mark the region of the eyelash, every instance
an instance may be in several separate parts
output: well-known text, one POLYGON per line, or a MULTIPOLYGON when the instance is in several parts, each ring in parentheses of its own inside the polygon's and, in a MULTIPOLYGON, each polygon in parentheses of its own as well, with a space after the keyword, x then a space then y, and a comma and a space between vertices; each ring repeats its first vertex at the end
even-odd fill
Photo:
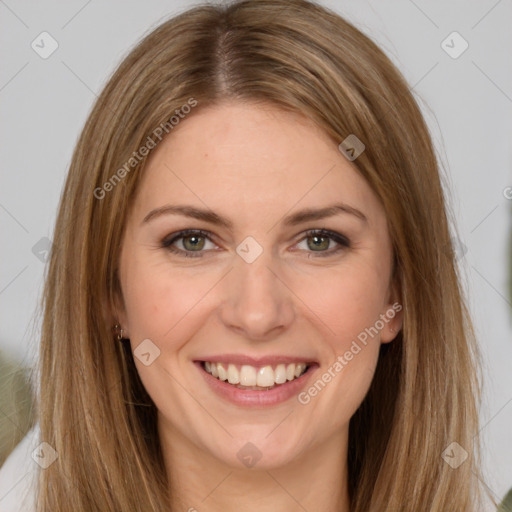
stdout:
MULTIPOLYGON (((181 256, 194 258, 199 257, 203 257, 201 253, 206 251, 197 251, 197 254, 190 254, 195 251, 186 251, 172 247, 173 243, 188 235, 195 235, 206 238, 214 243, 208 232, 197 229, 187 229, 174 234, 167 237, 162 240, 162 248, 166 249, 170 252, 181 256)), ((326 251, 321 251, 313 257, 327 257, 338 253, 343 250, 350 247, 350 242, 348 238, 338 233, 323 229, 318 229, 314 230, 309 230, 305 232, 305 236, 297 242, 298 244, 309 237, 316 236, 330 238, 341 246, 334 250, 326 251)), ((313 253, 316 251, 310 251, 313 253)))

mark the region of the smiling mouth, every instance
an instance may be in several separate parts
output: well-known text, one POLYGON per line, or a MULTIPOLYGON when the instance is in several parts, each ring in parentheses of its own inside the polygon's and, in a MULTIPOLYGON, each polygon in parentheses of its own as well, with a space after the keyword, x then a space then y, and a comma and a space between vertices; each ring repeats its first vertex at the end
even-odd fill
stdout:
POLYGON ((202 369, 213 377, 219 380, 230 384, 234 387, 244 390, 263 391, 268 391, 287 383, 299 379, 315 364, 306 362, 260 366, 244 365, 240 365, 229 363, 206 361, 202 361, 201 364, 202 369))

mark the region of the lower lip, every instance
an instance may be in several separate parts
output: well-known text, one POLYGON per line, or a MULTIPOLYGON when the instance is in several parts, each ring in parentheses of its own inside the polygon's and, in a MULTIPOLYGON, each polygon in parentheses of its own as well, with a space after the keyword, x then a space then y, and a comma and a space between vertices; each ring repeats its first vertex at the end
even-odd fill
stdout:
POLYGON ((240 389, 224 381, 217 379, 203 369, 201 362, 194 362, 206 381, 213 391, 223 398, 239 406, 270 406, 282 403, 297 395, 305 386, 312 375, 318 367, 315 363, 300 377, 277 386, 269 391, 246 390, 240 389))

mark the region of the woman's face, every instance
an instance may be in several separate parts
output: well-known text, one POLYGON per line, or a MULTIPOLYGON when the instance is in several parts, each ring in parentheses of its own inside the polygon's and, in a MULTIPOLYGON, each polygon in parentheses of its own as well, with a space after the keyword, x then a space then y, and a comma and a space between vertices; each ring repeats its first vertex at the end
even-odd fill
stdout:
POLYGON ((323 445, 346 444, 349 421, 366 394, 375 371, 380 344, 391 341, 402 324, 391 285, 392 253, 384 209, 366 182, 328 137, 306 119, 265 105, 227 103, 191 113, 174 128, 170 136, 153 149, 128 220, 124 236, 119 271, 124 303, 117 316, 130 339, 135 362, 144 386, 158 408, 160 436, 188 446, 235 468, 257 463, 259 467, 274 468, 297 460, 323 445))

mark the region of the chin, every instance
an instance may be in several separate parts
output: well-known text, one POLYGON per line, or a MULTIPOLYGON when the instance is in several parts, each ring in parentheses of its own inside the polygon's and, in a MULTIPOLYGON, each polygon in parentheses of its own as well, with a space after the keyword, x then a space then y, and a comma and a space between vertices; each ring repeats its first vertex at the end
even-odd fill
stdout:
POLYGON ((285 431, 281 435, 271 439, 275 433, 269 434, 275 426, 270 429, 265 429, 265 432, 259 431, 253 434, 232 439, 227 446, 223 447, 221 453, 217 454, 212 454, 224 463, 234 469, 275 470, 286 466, 296 461, 301 455, 304 450, 304 442, 300 440, 300 435, 297 440, 292 439, 293 434, 288 435, 285 431))

